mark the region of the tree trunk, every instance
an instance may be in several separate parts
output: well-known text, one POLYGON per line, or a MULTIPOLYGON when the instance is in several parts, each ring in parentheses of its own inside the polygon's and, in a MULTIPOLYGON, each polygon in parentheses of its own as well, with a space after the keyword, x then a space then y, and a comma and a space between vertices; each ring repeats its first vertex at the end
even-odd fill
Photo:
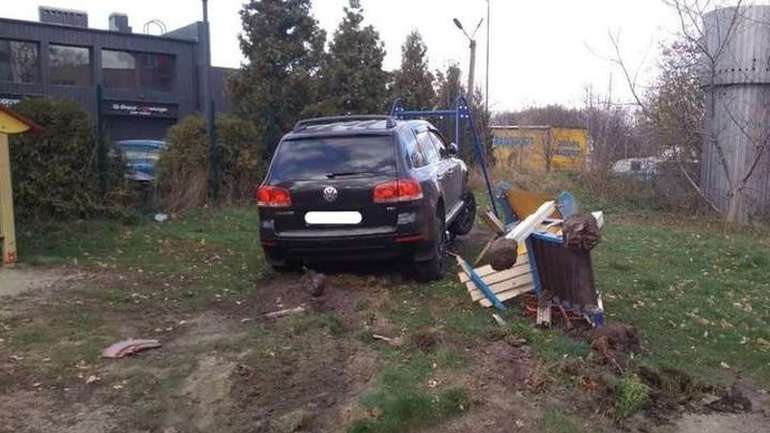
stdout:
POLYGON ((748 216, 747 211, 744 206, 744 193, 742 189, 738 189, 729 193, 728 202, 728 209, 725 218, 726 222, 730 224, 746 224, 748 221, 748 216))

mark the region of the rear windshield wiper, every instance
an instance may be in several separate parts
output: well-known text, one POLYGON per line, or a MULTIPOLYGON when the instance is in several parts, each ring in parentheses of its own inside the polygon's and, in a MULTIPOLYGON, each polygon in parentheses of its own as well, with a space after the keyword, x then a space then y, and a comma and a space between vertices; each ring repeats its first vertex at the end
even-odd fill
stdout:
POLYGON ((353 176, 362 174, 366 174, 369 172, 365 172, 361 171, 359 172, 355 171, 352 171, 348 172, 331 172, 326 174, 326 178, 332 179, 338 177, 353 176))

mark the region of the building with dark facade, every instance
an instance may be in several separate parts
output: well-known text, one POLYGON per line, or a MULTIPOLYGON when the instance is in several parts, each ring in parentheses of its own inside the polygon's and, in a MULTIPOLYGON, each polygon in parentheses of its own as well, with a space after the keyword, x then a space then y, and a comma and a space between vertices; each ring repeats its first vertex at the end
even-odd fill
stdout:
MULTIPOLYGON (((40 22, 25 21, 0 18, 0 104, 10 106, 25 98, 36 97, 66 98, 78 102, 96 118, 101 115, 102 124, 112 140, 147 139, 163 140, 167 128, 189 114, 205 111, 205 80, 203 75, 207 69, 205 23, 197 22, 159 36, 133 33, 125 14, 111 14, 108 30, 88 28, 88 17, 84 12, 40 7, 40 22)), ((225 68, 212 68, 209 74, 208 87, 216 111, 226 111, 225 79, 230 70, 225 68)))

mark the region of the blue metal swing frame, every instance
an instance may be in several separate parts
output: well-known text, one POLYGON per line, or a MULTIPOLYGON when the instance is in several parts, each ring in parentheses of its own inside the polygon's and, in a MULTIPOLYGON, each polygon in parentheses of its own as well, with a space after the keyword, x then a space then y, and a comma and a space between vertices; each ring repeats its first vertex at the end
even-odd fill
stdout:
POLYGON ((498 211, 494 196, 493 190, 489 176, 487 159, 482 145, 481 144, 479 133, 472 116, 470 106, 465 96, 460 96, 456 99, 454 109, 421 111, 407 110, 403 105, 402 99, 398 98, 394 101, 389 114, 395 118, 404 120, 411 119, 437 118, 441 119, 445 118, 454 118, 455 143, 460 147, 462 146, 461 139, 461 129, 464 120, 470 129, 476 156, 478 162, 481 167, 485 183, 494 214, 499 217, 498 211))

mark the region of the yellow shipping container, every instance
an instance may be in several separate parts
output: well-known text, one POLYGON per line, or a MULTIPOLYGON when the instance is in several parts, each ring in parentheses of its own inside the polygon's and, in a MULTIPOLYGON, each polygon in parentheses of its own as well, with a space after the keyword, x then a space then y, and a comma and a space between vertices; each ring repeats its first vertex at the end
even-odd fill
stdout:
POLYGON ((588 131, 582 128, 547 126, 491 126, 493 141, 493 151, 497 165, 510 168, 526 169, 532 171, 544 171, 548 169, 577 171, 583 169, 590 153, 588 131))

